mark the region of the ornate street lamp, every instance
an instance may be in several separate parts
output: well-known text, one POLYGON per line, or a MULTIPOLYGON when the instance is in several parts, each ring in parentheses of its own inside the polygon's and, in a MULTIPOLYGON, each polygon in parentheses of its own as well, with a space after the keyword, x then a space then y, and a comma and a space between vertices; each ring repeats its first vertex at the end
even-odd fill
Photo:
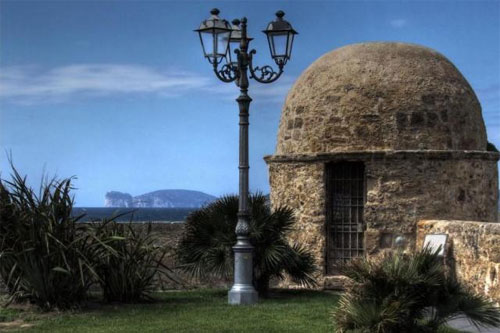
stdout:
POLYGON ((200 27, 196 30, 199 34, 204 54, 210 63, 214 65, 214 69, 225 58, 228 51, 229 41, 232 29, 228 21, 218 18, 219 10, 214 8, 211 12, 211 17, 201 23, 200 27))
POLYGON ((235 232, 237 236, 237 243, 233 248, 235 257, 234 278, 234 283, 228 295, 229 304, 253 304, 257 302, 257 294, 252 283, 253 273, 253 247, 249 241, 249 222, 248 199, 249 179, 248 146, 249 106, 252 99, 248 96, 249 77, 261 83, 270 83, 275 81, 282 75, 284 66, 290 58, 294 36, 298 33, 291 27, 290 23, 283 19, 285 13, 279 10, 276 14, 276 20, 269 23, 267 29, 263 31, 267 36, 271 55, 278 67, 277 73, 270 65, 254 67, 252 61, 255 50, 248 51, 248 47, 251 40, 247 34, 247 21, 245 17, 240 20, 236 19, 232 21, 232 27, 226 20, 219 18, 219 9, 212 9, 211 17, 201 23, 199 29, 195 30, 199 33, 204 55, 213 66, 214 73, 223 82, 235 82, 240 89, 240 95, 236 100, 239 106, 240 127, 239 138, 239 203, 238 220, 235 232))

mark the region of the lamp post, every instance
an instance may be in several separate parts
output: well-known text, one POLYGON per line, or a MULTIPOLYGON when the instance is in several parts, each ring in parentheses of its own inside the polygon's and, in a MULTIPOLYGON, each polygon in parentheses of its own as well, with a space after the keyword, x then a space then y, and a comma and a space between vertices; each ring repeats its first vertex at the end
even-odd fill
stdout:
POLYGON ((252 61, 255 50, 248 51, 249 44, 252 39, 247 36, 247 21, 245 17, 240 20, 236 19, 232 21, 232 27, 227 20, 219 18, 219 9, 212 9, 210 17, 202 22, 198 30, 205 58, 209 61, 217 78, 226 83, 235 82, 240 89, 240 94, 237 100, 239 108, 239 201, 238 220, 235 231, 237 238, 237 242, 233 248, 235 257, 234 278, 234 283, 228 295, 228 302, 235 305, 252 304, 257 302, 258 297, 252 282, 253 278, 253 247, 249 240, 249 222, 250 218, 248 208, 249 177, 248 148, 249 105, 252 100, 248 94, 249 77, 261 83, 270 83, 276 81, 283 72, 283 68, 290 58, 294 37, 297 33, 284 18, 284 12, 279 10, 276 14, 276 19, 268 24, 267 28, 263 31, 267 36, 271 55, 278 67, 278 72, 268 65, 254 67, 252 61), (235 59, 231 53, 236 54, 235 59))

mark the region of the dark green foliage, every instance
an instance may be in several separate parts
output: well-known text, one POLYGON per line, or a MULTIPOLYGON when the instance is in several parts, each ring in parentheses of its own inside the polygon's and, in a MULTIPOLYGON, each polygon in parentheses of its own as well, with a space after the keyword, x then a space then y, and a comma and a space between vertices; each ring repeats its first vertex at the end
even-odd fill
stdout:
MULTIPOLYGON (((260 194, 256 194, 249 197, 249 208, 251 217, 250 228, 250 240, 254 247, 254 285, 261 295, 265 295, 269 287, 269 281, 273 278, 283 279, 286 273, 294 282, 309 286, 315 285, 313 274, 316 269, 313 256, 304 248, 296 244, 290 245, 286 237, 293 227, 295 221, 292 210, 284 207, 279 208, 272 212, 266 203, 266 197, 260 194)), ((238 196, 225 196, 205 207, 190 214, 186 221, 186 229, 178 248, 178 257, 181 269, 196 277, 200 277, 211 274, 220 277, 227 278, 232 276, 234 261, 234 257, 232 249, 236 242, 235 228, 237 223, 238 201, 238 196)))
POLYGON ((156 290, 161 281, 161 277, 174 278, 170 269, 162 263, 166 253, 166 248, 158 245, 158 236, 151 229, 151 224, 145 224, 141 229, 136 229, 129 223, 119 223, 113 220, 105 220, 94 224, 96 238, 103 240, 112 250, 96 259, 96 271, 101 278, 99 282, 103 291, 103 296, 106 301, 135 302, 145 299, 150 298, 150 293, 156 290))
POLYGON ((498 152, 498 150, 494 144, 490 142, 487 142, 487 146, 486 149, 487 151, 498 152))
POLYGON ((0 278, 6 287, 12 301, 26 299, 46 310, 55 308, 66 309, 79 306, 85 299, 92 284, 99 283, 104 291, 104 296, 107 301, 120 301, 133 302, 147 297, 163 276, 173 278, 168 269, 161 263, 166 251, 158 246, 158 239, 149 226, 143 230, 135 231, 130 224, 119 224, 114 220, 117 216, 92 224, 78 222, 82 216, 72 217, 73 200, 70 195, 72 179, 46 181, 41 185, 40 194, 36 195, 26 183, 26 177, 22 178, 13 166, 12 181, 0 181, 0 278))
POLYGON ((91 260, 100 250, 87 231, 87 226, 77 223, 80 217, 71 217, 71 210, 73 201, 70 195, 71 179, 45 181, 41 186, 39 196, 26 184, 26 180, 13 168, 12 181, 0 181, 0 275, 13 299, 26 298, 45 309, 56 308, 70 308, 80 303, 85 297, 88 289, 96 277, 91 260))
POLYGON ((352 280, 352 284, 342 297, 334 315, 339 332, 397 333, 402 332, 437 332, 442 328, 446 321, 461 315, 467 317, 474 325, 488 327, 500 327, 500 310, 482 297, 471 292, 459 283, 446 269, 437 253, 427 248, 414 254, 405 254, 400 252, 378 258, 353 260, 348 266, 345 273, 352 280))

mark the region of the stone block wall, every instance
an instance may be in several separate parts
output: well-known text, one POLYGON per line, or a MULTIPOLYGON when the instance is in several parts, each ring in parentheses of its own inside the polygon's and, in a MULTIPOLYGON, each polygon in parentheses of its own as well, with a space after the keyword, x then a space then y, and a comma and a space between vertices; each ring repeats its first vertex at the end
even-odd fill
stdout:
POLYGON ((394 238, 400 235, 405 237, 408 246, 413 247, 415 240, 416 223, 421 219, 466 220, 476 220, 493 222, 497 221, 498 180, 496 162, 495 160, 468 158, 464 156, 449 157, 420 153, 401 154, 398 158, 388 155, 382 159, 366 160, 367 195, 365 207, 365 221, 367 228, 365 246, 368 254, 375 253, 381 248, 392 247, 394 238))
POLYGON ((291 240, 300 243, 312 251, 316 258, 319 267, 318 278, 321 285, 325 276, 326 230, 326 207, 325 168, 329 163, 341 161, 361 161, 365 163, 366 181, 366 196, 364 212, 364 220, 366 225, 364 246, 368 255, 374 254, 381 250, 393 248, 396 236, 404 236, 409 249, 415 248, 417 221, 424 219, 445 219, 497 221, 498 209, 498 178, 496 164, 498 153, 475 152, 411 151, 386 151, 380 152, 333 153, 328 154, 284 156, 280 155, 265 157, 269 167, 272 207, 285 205, 295 210, 297 221, 296 229, 291 235, 291 240))
MULTIPOLYGON (((324 184, 324 166, 320 163, 273 163, 269 165, 270 181, 271 192, 270 193, 271 204, 273 209, 283 205, 294 209, 296 220, 295 230, 291 233, 290 238, 291 242, 296 242, 304 246, 313 253, 316 259, 316 263, 320 269, 317 275, 318 279, 321 285, 324 274, 325 258, 325 200, 326 196, 324 184)), ((284 281, 281 286, 291 286, 288 281, 284 281)))
POLYGON ((451 267, 455 267, 456 273, 459 279, 473 288, 476 292, 481 293, 500 305, 500 223, 490 223, 452 220, 448 221, 444 220, 423 220, 418 223, 417 236, 417 247, 421 249, 426 234, 441 233, 445 233, 449 235, 448 247, 448 256, 447 260, 451 267))

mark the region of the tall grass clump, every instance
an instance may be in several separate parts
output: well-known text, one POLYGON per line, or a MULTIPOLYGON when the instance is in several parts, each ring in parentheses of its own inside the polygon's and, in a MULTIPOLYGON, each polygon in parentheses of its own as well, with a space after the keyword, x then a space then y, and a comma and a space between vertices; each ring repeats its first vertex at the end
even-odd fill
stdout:
POLYGON ((166 253, 166 247, 160 246, 158 235, 152 231, 150 223, 138 228, 132 227, 131 223, 119 223, 113 220, 104 220, 93 225, 96 237, 104 241, 113 250, 106 255, 98 257, 96 261, 96 271, 101 278, 99 282, 103 292, 104 299, 109 302, 136 302, 151 298, 150 294, 161 286, 163 277, 178 282, 173 274, 172 270, 163 263, 166 253))
MULTIPOLYGON (((298 244, 290 244, 287 238, 288 234, 293 230, 295 220, 291 209, 284 207, 279 208, 272 211, 266 202, 266 197, 261 194, 257 194, 249 196, 250 227, 250 241, 254 247, 254 256, 253 261, 254 269, 253 284, 260 295, 265 296, 269 288, 270 279, 283 279, 288 275, 294 282, 307 286, 315 285, 314 273, 316 268, 313 255, 305 248, 298 244)), ((207 206, 192 213, 187 217, 185 230, 178 247, 178 254, 179 268, 195 277, 214 276, 221 278, 227 278, 232 275, 234 263, 234 256, 232 248, 236 242, 235 228, 238 220, 238 196, 231 195, 220 198, 207 206)))
POLYGON ((351 279, 352 284, 347 289, 334 313, 335 322, 339 333, 357 333, 368 332, 372 333, 427 332, 438 332, 444 328, 447 321, 460 316, 466 318, 476 327, 500 327, 500 310, 483 297, 472 292, 458 281, 447 269, 437 251, 426 248, 421 251, 411 254, 399 252, 376 258, 365 258, 352 261, 347 267, 344 274, 351 279))
POLYGON ((13 173, 10 181, 0 179, 0 276, 7 288, 11 299, 27 299, 46 310, 55 308, 64 309, 76 306, 84 300, 91 285, 97 277, 92 260, 103 250, 88 231, 86 225, 77 223, 81 216, 72 217, 73 200, 70 195, 72 178, 59 180, 55 179, 42 181, 38 196, 26 182, 26 177, 21 177, 13 166, 13 173))
POLYGON ((11 301, 20 300, 28 300, 45 310, 58 309, 67 309, 77 307, 85 300, 92 285, 99 284, 103 292, 103 296, 106 301, 136 302, 150 297, 150 293, 160 285, 164 277, 180 282, 162 262, 166 254, 166 248, 161 246, 158 235, 152 232, 150 223, 144 228, 134 228, 131 223, 118 223, 115 216, 90 223, 80 223, 81 216, 72 216, 73 200, 70 194, 72 189, 71 178, 59 180, 55 178, 43 181, 38 195, 27 183, 26 177, 22 177, 12 165, 13 174, 10 181, 0 179, 0 279, 7 289, 11 301))

